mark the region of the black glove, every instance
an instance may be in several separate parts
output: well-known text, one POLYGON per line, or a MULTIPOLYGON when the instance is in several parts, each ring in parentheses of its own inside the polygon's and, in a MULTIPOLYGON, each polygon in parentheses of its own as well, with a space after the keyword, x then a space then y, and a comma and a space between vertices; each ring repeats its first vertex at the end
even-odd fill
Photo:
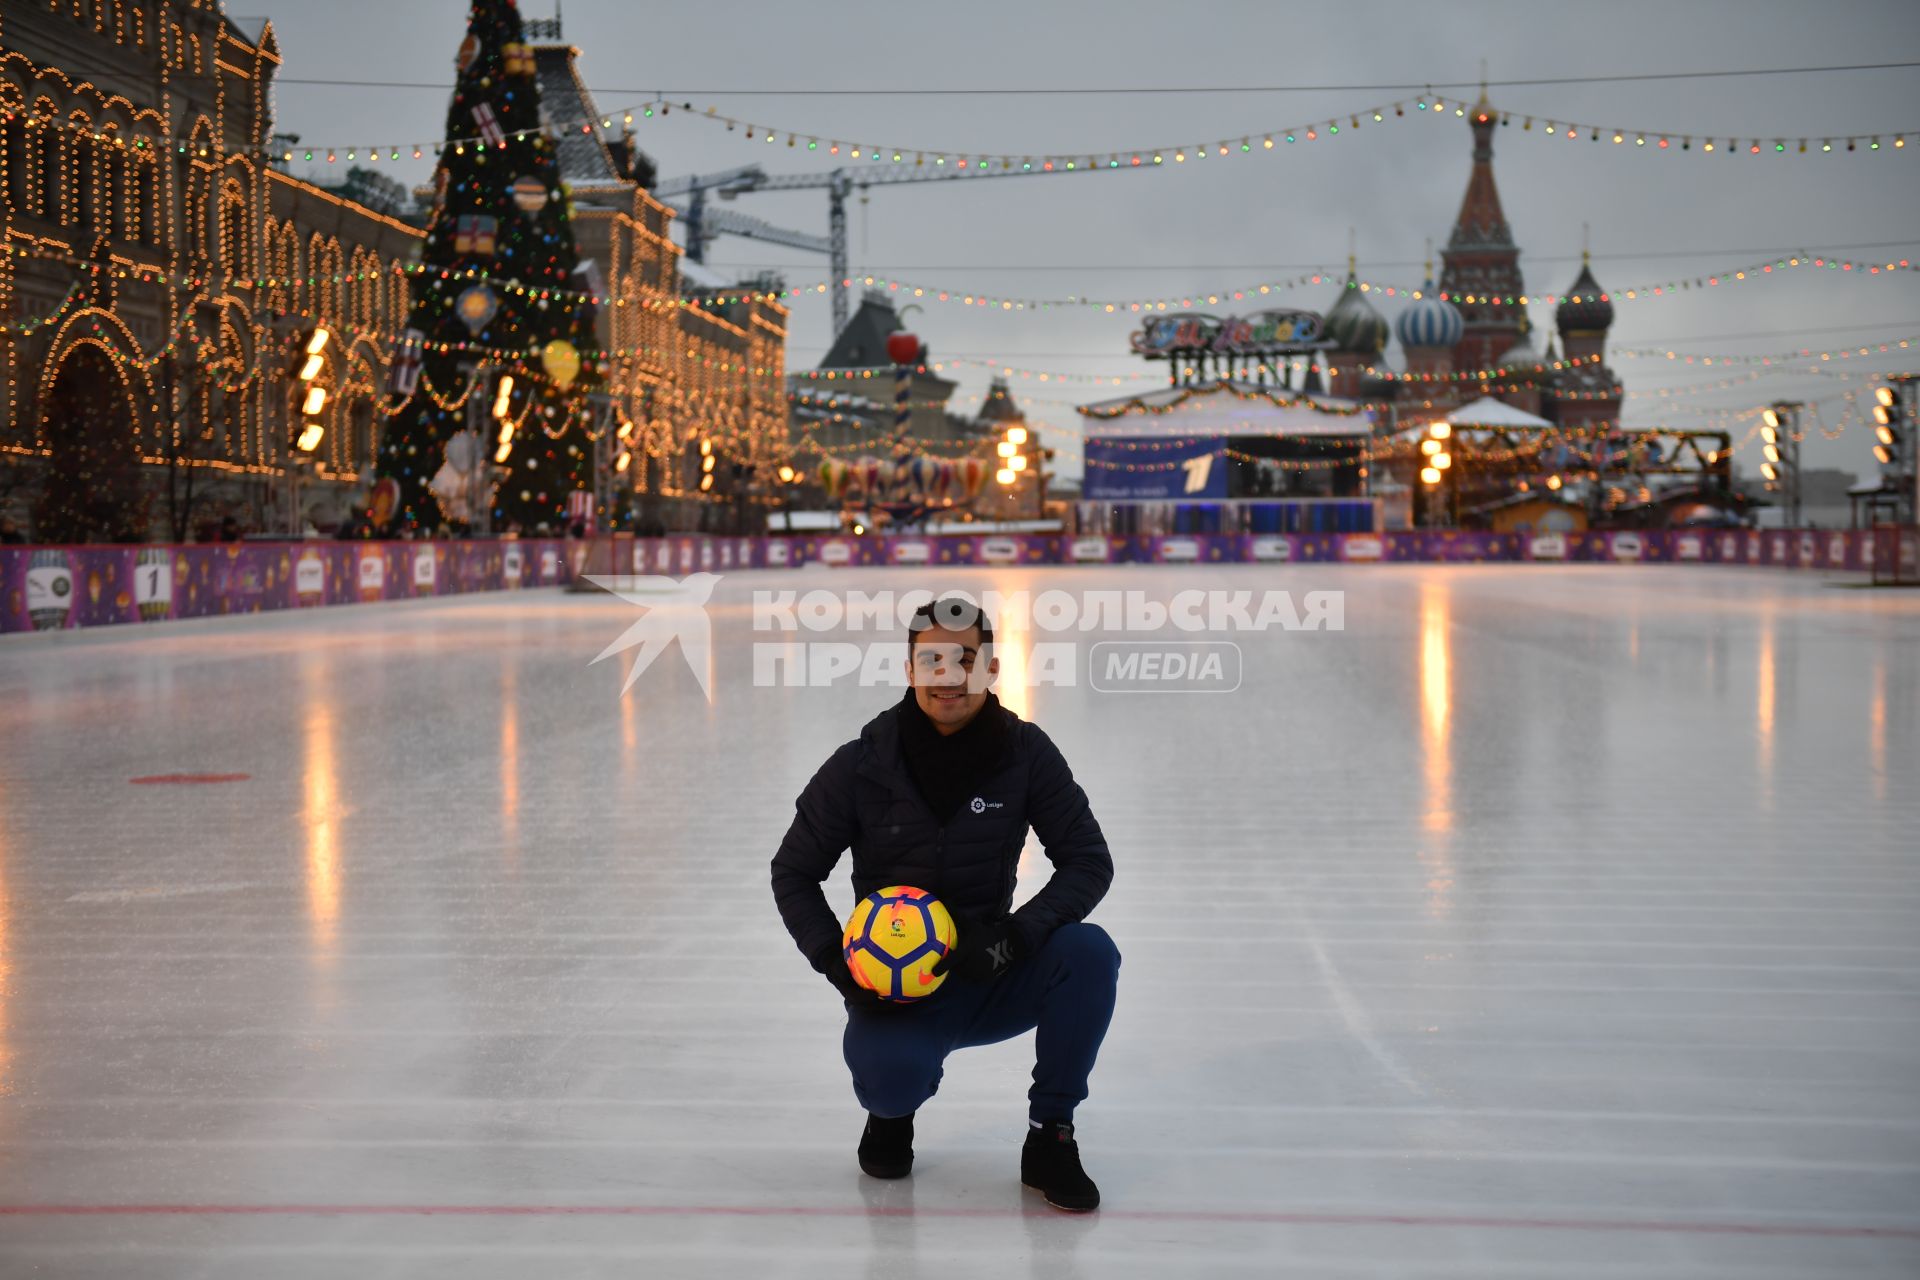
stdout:
POLYGON ((843 950, 838 944, 820 949, 811 959, 813 966, 841 993, 848 1008, 869 1011, 891 1011, 899 1007, 858 983, 847 965, 843 950))
POLYGON ((993 924, 962 929, 956 947, 932 966, 931 973, 938 975, 951 971, 954 976, 968 983, 988 983, 1003 977, 1026 953, 1025 941, 1008 917, 993 924))

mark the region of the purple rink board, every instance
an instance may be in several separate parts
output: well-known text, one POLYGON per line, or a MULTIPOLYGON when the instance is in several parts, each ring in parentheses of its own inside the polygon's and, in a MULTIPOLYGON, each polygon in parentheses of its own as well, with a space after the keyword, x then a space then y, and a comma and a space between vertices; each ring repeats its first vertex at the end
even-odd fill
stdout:
POLYGON ((50 630, 184 618, 206 617, 561 584, 568 576, 567 547, 561 540, 450 542, 300 542, 146 546, 0 548, 0 631, 50 630))
MULTIPOLYGON (((696 535, 613 539, 612 571, 673 576, 819 564, 831 567, 1338 562, 1444 563, 1531 562, 1726 564, 1864 572, 1894 556, 1896 534, 1883 530, 1678 530, 1536 533, 1419 530, 1376 533, 1123 536, 1075 535, 720 537, 696 535)), ((584 544, 553 540, 436 542, 305 542, 162 546, 0 548, 0 632, 50 630, 561 585, 584 565, 584 544)))

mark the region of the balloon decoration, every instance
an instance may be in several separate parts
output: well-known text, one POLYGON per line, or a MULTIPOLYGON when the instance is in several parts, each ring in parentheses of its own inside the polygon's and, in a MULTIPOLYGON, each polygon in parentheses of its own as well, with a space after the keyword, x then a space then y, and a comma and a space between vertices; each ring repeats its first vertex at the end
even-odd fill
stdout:
POLYGON ((977 496, 986 478, 986 466, 984 461, 977 457, 968 457, 962 461, 961 472, 966 496, 970 498, 977 496))
POLYGON ((991 468, 979 457, 952 459, 918 455, 886 459, 864 457, 847 460, 829 458, 821 461, 815 474, 828 499, 850 502, 963 501, 979 495, 991 468))
POLYGON ((895 364, 904 365, 913 364, 917 362, 921 346, 919 339, 914 335, 903 330, 892 333, 886 340, 886 349, 888 356, 895 364))
POLYGON ((556 386, 563 391, 570 387, 578 375, 581 365, 580 353, 571 343, 563 339, 557 339, 547 343, 542 352, 542 365, 556 386))
POLYGON ((399 483, 393 478, 384 478, 373 484, 369 497, 369 521, 376 528, 384 529, 391 523, 400 498, 399 483))

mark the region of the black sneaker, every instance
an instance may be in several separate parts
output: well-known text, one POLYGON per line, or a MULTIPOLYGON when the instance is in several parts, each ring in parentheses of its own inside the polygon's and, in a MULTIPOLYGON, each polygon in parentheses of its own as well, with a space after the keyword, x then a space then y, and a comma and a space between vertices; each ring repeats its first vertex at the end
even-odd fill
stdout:
POLYGON ((872 1177, 882 1179, 899 1179, 910 1175, 913 1163, 913 1114, 893 1119, 882 1118, 870 1114, 858 1148, 858 1161, 863 1172, 872 1177))
POLYGON ((1022 1182, 1027 1187, 1041 1192, 1049 1206, 1068 1212, 1089 1212, 1098 1208, 1100 1201, 1098 1188, 1082 1169, 1071 1123, 1051 1123, 1030 1126, 1022 1154, 1022 1182))

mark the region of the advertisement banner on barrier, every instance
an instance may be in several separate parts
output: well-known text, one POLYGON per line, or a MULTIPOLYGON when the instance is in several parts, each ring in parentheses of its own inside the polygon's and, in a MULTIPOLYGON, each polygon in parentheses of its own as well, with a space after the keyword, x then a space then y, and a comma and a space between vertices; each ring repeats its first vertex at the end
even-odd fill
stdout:
POLYGON ((887 563, 894 565, 926 565, 933 561, 933 547, 928 539, 916 537, 889 538, 887 563))
POLYGON ((1648 541, 1637 532, 1619 532, 1608 535, 1608 553, 1615 561, 1635 561, 1647 558, 1648 541))
POLYGON ((1188 535, 1166 535, 1153 540, 1150 557, 1152 562, 1166 564, 1231 562, 1238 559, 1239 537, 1209 534, 1188 535))
POLYGON ((1524 544, 1526 558, 1540 561, 1564 561, 1568 554, 1568 545, 1566 536, 1560 533, 1537 533, 1524 536, 1524 544))
POLYGON ((1247 535, 1243 543, 1242 559, 1251 562, 1290 562, 1300 558, 1297 554, 1294 536, 1280 534, 1247 535))
POLYGON ((172 612, 173 558, 171 549, 163 546, 141 547, 136 556, 133 574, 134 586, 134 602, 140 621, 158 621, 170 617, 172 612))
MULTIPOLYGON (((1342 562, 1488 562, 1743 565, 1839 572, 1890 571, 1901 540, 1890 529, 1877 539, 1871 530, 1681 530, 1517 534, 1446 530, 1402 530, 1381 534, 842 536, 803 536, 750 539, 679 535, 636 541, 619 555, 636 573, 665 575, 797 567, 813 561, 840 566, 1159 564, 1342 562)), ((562 541, 511 540, 419 543, 287 542, 170 546, 0 548, 0 631, 15 632, 158 621, 561 584, 570 576, 562 541)))
POLYGON ((435 593, 436 575, 436 560, 434 550, 430 547, 415 549, 412 559, 412 580, 413 594, 417 597, 431 596, 435 593))
POLYGON ((304 548, 296 559, 294 567, 294 584, 295 602, 300 607, 317 607, 326 604, 327 567, 325 558, 317 548, 304 548))
POLYGON ((1024 555, 1023 540, 1015 536, 990 536, 974 539, 974 559, 976 563, 988 565, 1001 565, 1020 563, 1024 555))
MULTIPOLYGON (((1457 562, 1472 563, 1519 558, 1520 535, 1458 530, 1409 530, 1386 534, 1387 558, 1396 561, 1457 562)), ((1347 535, 1351 539, 1371 535, 1347 535)))
POLYGON ((386 594, 386 553, 382 545, 363 547, 358 556, 358 583, 359 597, 362 602, 371 602, 384 599, 386 594))
POLYGON ((1338 548, 1339 557, 1342 561, 1355 562, 1371 562, 1383 560, 1386 554, 1386 544, 1383 536, 1375 534, 1339 535, 1338 548))
POLYGON ((1113 545, 1106 536, 1077 536, 1069 542, 1071 562, 1076 564, 1095 563, 1108 563, 1113 557, 1113 545))

